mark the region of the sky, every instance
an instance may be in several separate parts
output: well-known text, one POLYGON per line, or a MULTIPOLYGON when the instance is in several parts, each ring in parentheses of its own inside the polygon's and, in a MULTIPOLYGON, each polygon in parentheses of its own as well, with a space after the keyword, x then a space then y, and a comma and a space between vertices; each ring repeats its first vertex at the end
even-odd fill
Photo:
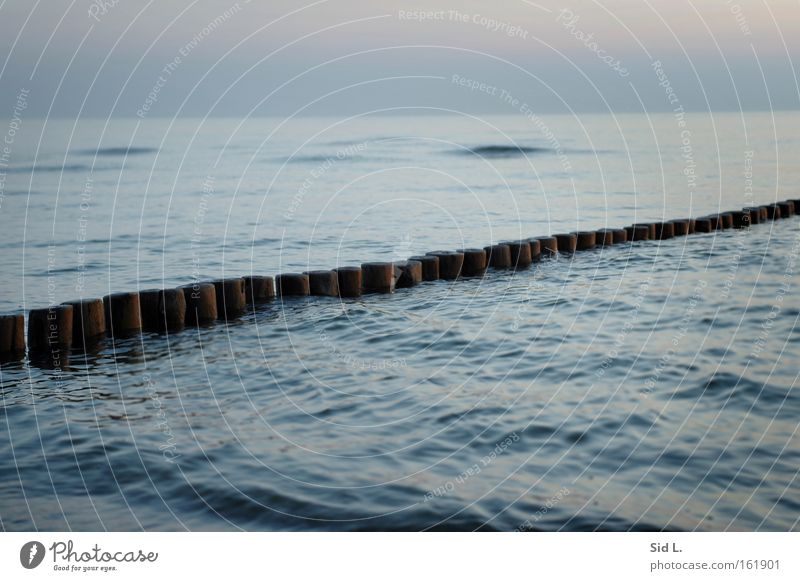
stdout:
POLYGON ((0 0, 0 117, 12 119, 23 95, 25 115, 44 117, 115 117, 347 115, 377 110, 403 114, 454 111, 482 114, 515 114, 520 102, 531 103, 540 112, 709 111, 797 109, 800 102, 797 63, 800 56, 800 2, 796 0, 644 0, 640 1, 416 0, 320 0, 313 2, 277 0, 143 1, 121 0, 0 0))

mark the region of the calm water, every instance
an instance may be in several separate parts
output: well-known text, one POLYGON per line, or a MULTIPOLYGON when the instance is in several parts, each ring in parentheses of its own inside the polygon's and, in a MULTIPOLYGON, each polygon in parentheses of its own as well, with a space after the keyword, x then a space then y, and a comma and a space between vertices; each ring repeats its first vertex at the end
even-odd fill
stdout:
MULTIPOLYGON (((800 217, 733 231, 618 247, 545 262, 519 273, 491 272, 483 279, 428 283, 393 294, 350 300, 314 299, 268 304, 234 323, 105 343, 89 354, 74 352, 56 369, 31 361, 0 366, 0 525, 5 529, 546 529, 797 530, 800 526, 798 351, 800 217)), ((127 289, 186 283, 199 278, 329 267, 574 229, 624 225, 639 220, 694 215, 797 195, 800 131, 797 114, 687 116, 688 135, 670 115, 476 119, 455 117, 216 121, 26 121, 15 141, 0 200, 4 313, 127 289)))

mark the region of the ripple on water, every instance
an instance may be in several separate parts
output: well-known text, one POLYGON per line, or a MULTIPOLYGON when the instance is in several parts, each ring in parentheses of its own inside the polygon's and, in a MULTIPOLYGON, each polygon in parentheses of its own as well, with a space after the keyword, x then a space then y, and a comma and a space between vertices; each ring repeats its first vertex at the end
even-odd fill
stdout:
MULTIPOLYGON (((274 301, 237 321, 168 335, 151 334, 100 343, 87 354, 72 350, 61 371, 36 360, 2 364, 1 372, 0 472, 12 476, 0 485, 0 507, 6 529, 95 528, 197 529, 512 530, 530 520, 532 530, 796 529, 798 512, 797 373, 790 347, 798 342, 797 308, 787 294, 777 316, 771 318, 787 264, 782 259, 795 235, 789 220, 747 233, 749 248, 770 247, 768 258, 744 252, 730 290, 724 285, 736 247, 725 233, 711 249, 709 236, 694 236, 661 244, 635 244, 543 262, 518 273, 490 271, 486 278, 425 284, 414 290, 342 301, 309 299, 274 301), (707 286, 690 310, 690 300, 701 281, 707 286), (179 455, 170 463, 162 451, 172 444, 179 455), (34 501, 24 509, 22 490, 34 501)), ((163 244, 163 236, 113 237, 113 245, 163 244)), ((286 247, 292 261, 307 257, 308 244, 286 247)), ((422 238, 419 251, 435 247, 431 238, 422 238)), ((270 232, 258 239, 268 255, 270 232)))

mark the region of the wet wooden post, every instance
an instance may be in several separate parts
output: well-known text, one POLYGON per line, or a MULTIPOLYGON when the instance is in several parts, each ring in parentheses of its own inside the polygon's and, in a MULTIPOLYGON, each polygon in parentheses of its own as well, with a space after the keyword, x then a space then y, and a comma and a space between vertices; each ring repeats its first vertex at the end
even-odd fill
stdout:
POLYGON ((260 275, 250 275, 244 277, 245 285, 245 296, 247 304, 251 307, 255 307, 255 305, 269 301, 275 298, 275 290, 273 277, 260 275))
POLYGON ((276 288, 278 296, 284 297, 291 296, 310 296, 310 285, 309 276, 301 273, 285 273, 278 275, 275 279, 276 288))
POLYGON ((750 223, 751 225, 755 224, 759 224, 761 220, 760 219, 761 212, 759 207, 747 207, 743 208, 743 212, 748 212, 750 217, 750 223))
POLYGON ((675 234, 674 229, 674 224, 670 222, 660 222, 655 224, 656 228, 656 240, 664 240, 668 239, 673 238, 675 234))
POLYGON ((114 337, 121 337, 127 335, 138 333, 142 327, 142 322, 139 298, 138 292, 121 292, 107 295, 103 299, 107 333, 114 337))
POLYGON ((183 289, 151 289, 140 291, 139 296, 143 329, 159 332, 180 330, 185 326, 186 302, 183 289))
POLYGON ((352 298, 361 296, 362 292, 362 271, 360 267, 350 266, 335 268, 339 290, 340 297, 352 298))
POLYGON ((530 245, 525 239, 520 241, 515 241, 503 242, 503 244, 509 247, 511 259, 511 268, 522 269, 529 267, 532 263, 532 258, 530 249, 530 245))
POLYGON ((102 299, 82 299, 84 300, 69 301, 63 304, 70 304, 73 308, 73 333, 72 344, 77 347, 83 347, 95 343, 106 334, 106 324, 104 304, 102 299))
POLYGON ((321 296, 338 297, 340 293, 339 294, 338 274, 332 270, 316 270, 305 272, 309 279, 309 294, 315 296, 321 296))
POLYGON ((634 223, 633 226, 646 226, 648 229, 648 240, 656 240, 656 223, 652 222, 646 223, 634 223))
POLYGON ((723 227, 723 220, 719 213, 714 214, 710 214, 702 217, 708 219, 711 225, 711 230, 721 230, 723 227))
POLYGON ((590 250, 595 248, 596 244, 596 231, 578 231, 574 233, 576 236, 576 250, 581 251, 590 250))
POLYGON ((525 240, 530 244, 530 251, 533 262, 539 262, 542 258, 542 250, 541 241, 536 238, 529 238, 525 240))
POLYGON ((627 237, 628 240, 632 242, 635 241, 644 241, 650 239, 650 229, 649 225, 641 225, 635 225, 629 226, 625 228, 627 237))
POLYGON ((552 236, 541 236, 534 239, 539 241, 541 249, 541 253, 543 258, 554 257, 558 254, 558 242, 556 238, 552 236))
POLYGON ((488 246, 484 249, 487 257, 487 261, 488 265, 495 269, 501 269, 510 268, 512 264, 511 252, 510 247, 506 244, 496 244, 494 245, 488 246))
POLYGON ((143 289, 139 291, 139 297, 142 325, 142 329, 148 331, 156 331, 160 330, 159 325, 159 289, 143 289))
POLYGON ((487 269, 488 265, 485 249, 468 248, 458 250, 464 254, 464 260, 462 268, 462 276, 466 276, 470 277, 477 276, 483 276, 487 269))
POLYGON ((235 278, 221 279, 212 281, 215 287, 218 317, 221 320, 231 320, 243 314, 246 308, 246 301, 245 282, 243 278, 239 277, 235 278))
POLYGON ((687 236, 690 232, 690 221, 687 219, 677 219, 669 221, 673 224, 673 236, 687 236))
POLYGON ((722 229, 729 229, 733 227, 733 214, 730 212, 723 212, 719 214, 721 221, 722 225, 722 229))
POLYGON ((627 231, 623 228, 617 229, 612 229, 614 236, 614 243, 616 244, 627 243, 628 239, 627 231))
POLYGON ((392 262, 369 262, 361 264, 361 268, 363 275, 363 287, 366 292, 387 293, 393 292, 395 288, 395 281, 394 266, 392 262))
POLYGON ((422 281, 435 281, 439 279, 439 260, 437 256, 423 255, 416 256, 412 256, 409 260, 417 261, 421 263, 422 277, 422 281))
POLYGON ((557 241, 558 252, 560 253, 571 254, 575 252, 577 248, 577 235, 570 233, 561 233, 553 235, 557 241))
POLYGON ((743 210, 731 212, 733 220, 733 227, 739 229, 749 227, 751 222, 750 221, 751 214, 750 214, 749 210, 743 210))
POLYGON ((767 219, 774 220, 781 218, 781 210, 779 204, 770 204, 766 206, 767 219))
POLYGON ((25 338, 24 315, 20 314, 0 315, 0 360, 9 360, 20 359, 24 356, 25 348, 25 338))
POLYGON ((214 284, 209 282, 198 282, 193 284, 180 287, 184 294, 186 305, 185 323, 188 325, 197 325, 209 323, 218 319, 219 315, 217 308, 216 288, 214 284))
POLYGON ((614 230, 606 228, 602 228, 597 230, 596 237, 596 245, 602 248, 615 245, 614 236, 614 230))
POLYGON ((67 349, 71 346, 73 334, 73 305, 54 305, 49 307, 31 310, 28 316, 28 347, 30 351, 41 353, 48 352, 54 349, 67 349))
POLYGON ((781 218, 790 218, 794 213, 793 203, 789 202, 780 202, 777 204, 780 208, 781 212, 781 218))
MULTIPOLYGON (((405 261, 400 261, 395 263, 395 270, 397 278, 396 288, 408 288, 419 284, 423 279, 422 261, 410 259, 405 261), (399 268, 399 275, 397 272, 399 268)), ((438 261, 437 263, 437 275, 438 273, 438 261)))
POLYGON ((183 329, 185 325, 186 305, 185 296, 182 289, 176 288, 162 289, 159 294, 159 331, 174 331, 183 329))
POLYGON ((695 232, 700 233, 709 233, 716 228, 711 219, 706 217, 703 217, 695 219, 695 232))
POLYGON ((454 280, 460 276, 464 260, 464 254, 459 252, 441 251, 436 251, 428 254, 439 257, 439 274, 441 279, 454 280))

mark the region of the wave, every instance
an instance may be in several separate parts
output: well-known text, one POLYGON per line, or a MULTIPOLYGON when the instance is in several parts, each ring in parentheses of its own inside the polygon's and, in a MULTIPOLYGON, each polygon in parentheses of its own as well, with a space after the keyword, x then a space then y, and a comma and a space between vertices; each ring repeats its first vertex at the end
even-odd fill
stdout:
POLYGON ((159 152, 159 148, 145 147, 111 147, 107 148, 102 148, 95 150, 84 150, 77 152, 81 155, 89 155, 99 157, 114 157, 136 155, 142 155, 159 152))
POLYGON ((500 158, 505 158, 523 156, 530 154, 535 154, 553 152, 551 148, 507 145, 485 145, 483 146, 454 150, 453 153, 461 155, 475 155, 483 157, 500 158))
POLYGON ((44 165, 11 167, 6 170, 9 173, 34 173, 38 172, 42 173, 55 172, 61 172, 68 173, 72 172, 89 171, 93 169, 91 166, 83 164, 67 164, 63 165, 44 165))
POLYGON ((472 155, 490 158, 509 158, 548 153, 562 156, 567 154, 572 155, 598 154, 611 153, 609 150, 573 149, 568 150, 543 147, 522 146, 508 145, 486 145, 470 148, 462 148, 450 151, 450 153, 458 155, 472 155))
POLYGON ((330 155, 317 155, 295 156, 285 160, 288 163, 308 164, 309 163, 324 164, 326 163, 335 164, 348 161, 360 161, 366 158, 362 156, 356 155, 348 155, 340 156, 335 152, 330 155))

